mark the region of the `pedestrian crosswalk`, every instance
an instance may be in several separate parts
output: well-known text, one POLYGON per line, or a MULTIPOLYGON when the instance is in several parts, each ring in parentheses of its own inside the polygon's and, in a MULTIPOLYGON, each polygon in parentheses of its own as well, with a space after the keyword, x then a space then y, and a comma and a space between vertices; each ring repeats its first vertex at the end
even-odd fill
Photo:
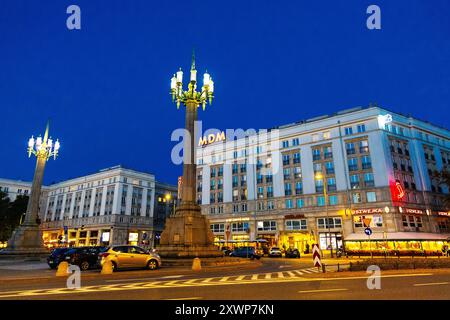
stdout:
POLYGON ((156 281, 143 281, 131 283, 115 284, 88 286, 83 286, 78 289, 58 288, 35 290, 12 291, 6 292, 0 292, 0 298, 46 296, 52 295, 75 294, 94 292, 101 292, 127 290, 137 290, 159 288, 188 287, 197 286, 237 285, 244 284, 266 283, 288 281, 300 281, 304 275, 318 272, 318 268, 308 268, 304 269, 274 272, 227 276, 217 277, 199 278, 156 281))

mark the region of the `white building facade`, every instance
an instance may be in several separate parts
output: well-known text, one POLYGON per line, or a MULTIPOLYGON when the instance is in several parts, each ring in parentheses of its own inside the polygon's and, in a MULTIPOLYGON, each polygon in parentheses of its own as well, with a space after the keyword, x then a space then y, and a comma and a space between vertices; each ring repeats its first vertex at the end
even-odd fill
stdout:
POLYGON ((200 140, 197 150, 197 200, 202 206, 202 213, 208 216, 217 242, 238 243, 263 239, 270 245, 277 245, 281 247, 295 247, 307 252, 312 243, 319 243, 322 249, 346 246, 347 250, 367 250, 369 244, 371 250, 412 250, 435 251, 445 244, 450 234, 449 208, 445 207, 443 200, 450 190, 433 176, 435 171, 449 170, 450 166, 450 135, 448 130, 414 118, 394 113, 378 107, 352 109, 267 130, 259 130, 236 139, 230 138, 227 129, 226 140, 218 142, 219 135, 200 140), (373 232, 370 245, 365 230, 367 225, 373 232))
MULTIPOLYGON (((155 188, 156 184, 154 175, 117 166, 102 170, 94 174, 65 181, 49 186, 46 208, 42 226, 44 233, 44 241, 48 246, 66 244, 73 246, 128 244, 153 246, 156 236, 154 227, 155 188)), ((165 185, 168 191, 176 195, 176 187, 165 185)))
MULTIPOLYGON (((6 179, 0 178, 0 191, 4 192, 7 196, 11 202, 14 202, 18 196, 29 196, 31 192, 31 184, 33 183, 19 180, 6 179)), ((48 187, 43 186, 41 190, 40 211, 41 217, 45 211, 46 200, 48 192, 48 187)))

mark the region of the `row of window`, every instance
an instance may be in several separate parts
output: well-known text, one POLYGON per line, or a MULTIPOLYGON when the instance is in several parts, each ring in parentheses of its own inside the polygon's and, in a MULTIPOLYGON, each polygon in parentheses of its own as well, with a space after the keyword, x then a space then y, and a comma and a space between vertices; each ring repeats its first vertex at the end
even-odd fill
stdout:
MULTIPOLYGON (((342 228, 342 219, 339 217, 332 217, 328 218, 317 218, 317 225, 319 229, 338 228, 342 228)), ((303 231, 307 230, 307 219, 294 219, 290 220, 285 220, 285 229, 290 231, 297 230, 303 231)), ((257 231, 277 231, 277 222, 273 220, 267 220, 263 221, 257 221, 257 231)), ((231 232, 246 232, 250 229, 249 222, 235 222, 231 224, 231 232)), ((221 233, 225 232, 225 223, 214 223, 210 225, 211 231, 217 233, 221 233)))

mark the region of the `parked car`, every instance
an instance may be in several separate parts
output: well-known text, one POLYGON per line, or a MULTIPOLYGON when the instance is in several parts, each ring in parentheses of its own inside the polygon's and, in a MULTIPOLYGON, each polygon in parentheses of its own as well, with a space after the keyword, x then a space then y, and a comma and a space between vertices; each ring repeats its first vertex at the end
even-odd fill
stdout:
POLYGON ((230 254, 230 256, 234 257, 238 257, 255 259, 260 259, 262 255, 261 252, 260 252, 253 247, 247 247, 239 247, 234 249, 230 254))
POLYGON ((149 251, 137 246, 123 245, 109 247, 105 252, 99 254, 100 262, 101 267, 107 261, 111 261, 114 270, 124 268, 146 268, 152 270, 159 268, 162 264, 160 256, 157 253, 149 251))
POLYGON ((65 253, 71 249, 72 248, 57 248, 53 250, 52 250, 51 254, 47 257, 47 263, 51 269, 56 269, 60 262, 65 260, 65 253))
POLYGON ((98 267, 98 258, 99 254, 106 251, 108 247, 102 246, 97 246, 93 247, 80 247, 71 249, 65 253, 65 260, 70 264, 79 266, 82 271, 85 271, 89 269, 98 267))
POLYGON ((229 256, 232 251, 230 247, 224 246, 221 249, 222 253, 223 251, 224 256, 229 256))
POLYGON ((285 253, 285 257, 288 258, 300 258, 300 253, 298 249, 296 248, 288 248, 285 253))
POLYGON ((282 257, 282 253, 280 248, 278 247, 272 247, 269 251, 269 257, 282 257))

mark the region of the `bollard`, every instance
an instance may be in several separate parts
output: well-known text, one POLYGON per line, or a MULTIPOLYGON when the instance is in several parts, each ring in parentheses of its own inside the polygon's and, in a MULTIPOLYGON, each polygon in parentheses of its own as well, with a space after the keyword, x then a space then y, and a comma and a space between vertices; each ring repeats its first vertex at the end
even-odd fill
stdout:
POLYGON ((340 272, 340 265, 338 262, 337 267, 337 271, 340 272))
POLYGON ((68 276, 68 269, 69 265, 68 262, 64 261, 59 263, 57 268, 56 275, 57 277, 64 276, 68 276))
POLYGON ((193 259, 192 270, 195 271, 200 271, 201 269, 201 260, 197 257, 193 259))
POLYGON ((325 273, 326 273, 326 268, 325 264, 322 264, 322 272, 325 273))
POLYGON ((108 275, 113 274, 113 266, 111 261, 109 260, 107 260, 103 263, 101 273, 103 275, 108 275))

